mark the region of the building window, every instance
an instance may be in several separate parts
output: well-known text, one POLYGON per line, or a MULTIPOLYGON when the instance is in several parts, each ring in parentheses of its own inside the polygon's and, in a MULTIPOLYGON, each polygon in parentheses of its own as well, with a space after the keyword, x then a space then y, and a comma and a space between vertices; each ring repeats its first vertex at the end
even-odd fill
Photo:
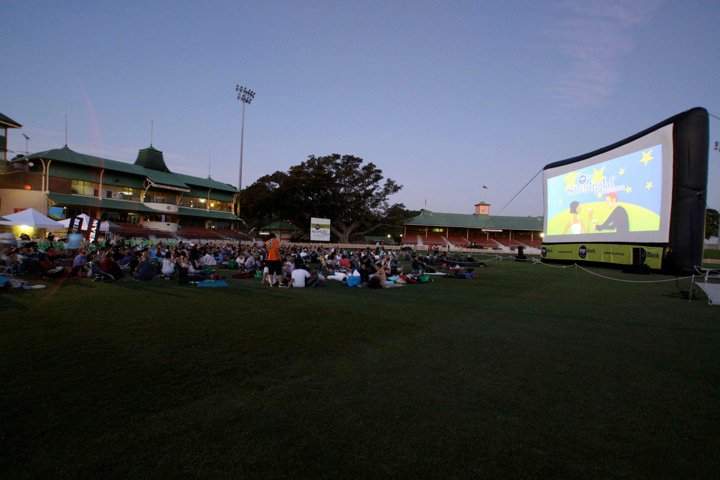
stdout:
MULTIPOLYGON (((174 202, 166 200, 166 197, 164 193, 148 191, 145 196, 144 201, 154 203, 169 203, 174 204, 174 202)), ((173 200, 176 197, 172 197, 173 200)))
POLYGON ((189 197, 183 196, 180 203, 181 206, 192 208, 206 209, 208 204, 207 202, 207 198, 199 197, 189 197))
POLYGON ((216 200, 210 200, 209 207, 210 210, 221 211, 227 211, 232 212, 232 204, 231 202, 227 202, 216 200))
POLYGON ((106 198, 110 198, 120 200, 124 200, 139 201, 140 197, 140 193, 139 189, 134 188, 130 187, 118 186, 106 186, 107 189, 105 193, 106 194, 106 198))
POLYGON ((98 194, 97 183, 89 182, 81 180, 72 180, 71 185, 71 193, 76 195, 91 196, 97 196, 98 194))

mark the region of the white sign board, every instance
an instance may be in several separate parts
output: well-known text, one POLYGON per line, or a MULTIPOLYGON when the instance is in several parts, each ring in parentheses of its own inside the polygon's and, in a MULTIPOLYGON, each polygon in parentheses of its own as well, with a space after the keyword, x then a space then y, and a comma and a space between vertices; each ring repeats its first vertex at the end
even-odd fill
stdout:
POLYGON ((330 219, 319 218, 311 217, 310 228, 310 241, 321 241, 330 242, 330 226, 331 222, 330 219))

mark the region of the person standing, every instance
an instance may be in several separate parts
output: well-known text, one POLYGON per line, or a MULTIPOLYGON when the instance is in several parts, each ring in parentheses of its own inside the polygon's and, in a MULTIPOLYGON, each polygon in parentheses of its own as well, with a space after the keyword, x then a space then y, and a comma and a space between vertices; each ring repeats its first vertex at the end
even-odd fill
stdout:
POLYGON ((274 233, 271 233, 269 239, 265 245, 267 252, 266 263, 268 267, 272 285, 277 287, 278 283, 278 276, 282 274, 282 263, 280 253, 280 241, 274 233))

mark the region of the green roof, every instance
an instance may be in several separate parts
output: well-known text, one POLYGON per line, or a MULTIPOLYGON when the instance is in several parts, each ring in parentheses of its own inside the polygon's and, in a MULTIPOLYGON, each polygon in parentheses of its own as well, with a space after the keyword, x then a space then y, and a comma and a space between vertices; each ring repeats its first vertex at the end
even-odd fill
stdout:
POLYGON ((57 204, 68 206, 93 207, 114 210, 120 210, 153 213, 157 213, 156 211, 147 207, 140 202, 102 198, 65 194, 49 193, 48 198, 57 204))
POLYGON ((453 228, 492 229, 535 231, 543 231, 543 217, 498 216, 467 214, 433 212, 426 210, 422 210, 420 214, 404 223, 408 226, 447 227, 453 228))
POLYGON ((137 158, 134 164, 146 168, 159 171, 170 172, 164 161, 162 151, 156 149, 151 145, 150 147, 139 150, 137 158))
POLYGON ((212 189, 215 190, 219 190, 236 193, 237 189, 232 185, 224 183, 208 178, 197 177, 176 173, 171 174, 188 185, 212 189))
POLYGON ((199 209, 186 207, 179 207, 179 215, 184 216, 190 216, 199 217, 222 220, 235 221, 240 220, 235 215, 229 212, 206 210, 199 209))
MULTIPOLYGON (((112 210, 116 210, 133 211, 147 213, 159 213, 159 212, 146 206, 140 202, 102 198, 74 195, 53 193, 49 193, 48 198, 54 202, 61 205, 68 206, 93 207, 112 210)), ((179 207, 178 215, 205 218, 223 220, 235 221, 239 218, 230 212, 212 211, 183 207, 179 207)))
POLYGON ((0 114, 0 126, 4 127, 5 128, 20 128, 23 126, 22 125, 12 119, 1 113, 0 114))
POLYGON ((76 152, 66 147, 35 153, 29 156, 30 159, 45 159, 77 165, 95 168, 103 168, 107 170, 139 176, 150 179, 153 183, 177 188, 188 189, 192 186, 197 186, 210 189, 235 193, 237 190, 231 185, 209 179, 151 169, 142 166, 84 154, 76 152))

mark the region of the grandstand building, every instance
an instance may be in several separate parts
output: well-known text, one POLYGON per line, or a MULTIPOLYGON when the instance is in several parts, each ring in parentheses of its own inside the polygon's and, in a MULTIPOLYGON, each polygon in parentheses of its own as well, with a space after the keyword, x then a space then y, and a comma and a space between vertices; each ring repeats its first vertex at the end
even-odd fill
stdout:
POLYGON ((480 202, 474 205, 474 214, 443 213, 422 210, 420 214, 404 223, 403 240, 404 245, 436 247, 444 248, 448 247, 469 248, 514 249, 519 246, 539 248, 542 241, 543 217, 497 216, 490 216, 490 203, 480 202))
POLYGON ((8 129, 15 129, 23 127, 21 124, 1 113, 0 114, 0 162, 7 161, 8 157, 8 139, 8 129))
POLYGON ((65 146, 0 163, 0 215, 31 207, 57 218, 67 218, 84 212, 91 217, 110 221, 113 233, 126 236, 143 236, 195 238, 236 238, 240 219, 236 215, 237 189, 231 185, 213 180, 171 172, 165 163, 163 153, 152 146, 140 150, 134 164, 78 153, 65 146))

